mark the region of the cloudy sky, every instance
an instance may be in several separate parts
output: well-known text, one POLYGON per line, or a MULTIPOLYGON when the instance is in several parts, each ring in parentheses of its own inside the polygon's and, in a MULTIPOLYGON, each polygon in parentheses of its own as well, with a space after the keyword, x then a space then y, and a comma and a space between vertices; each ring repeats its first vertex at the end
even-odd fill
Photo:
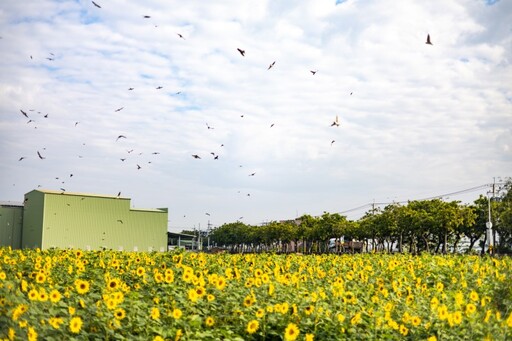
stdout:
MULTIPOLYGON (((419 199, 471 189, 512 174, 512 1, 456 0, 433 1, 359 0, 272 1, 268 0, 184 1, 152 0, 139 1, 105 0, 86 1, 6 0, 0 3, 0 200, 23 201, 23 194, 37 188, 115 195, 120 191, 138 208, 169 207, 169 230, 217 225, 241 219, 249 224, 332 212, 343 212, 369 203, 419 199), (429 33, 433 45, 424 44, 429 33)), ((473 201, 488 188, 479 188, 451 196, 450 200, 473 201)), ((368 206, 346 213, 351 220, 363 215, 368 206)))

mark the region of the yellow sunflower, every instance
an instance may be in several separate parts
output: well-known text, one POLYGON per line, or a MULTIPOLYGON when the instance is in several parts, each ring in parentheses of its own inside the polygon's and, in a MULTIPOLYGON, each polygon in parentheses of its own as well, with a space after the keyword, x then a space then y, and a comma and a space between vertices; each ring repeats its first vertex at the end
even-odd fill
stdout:
POLYGON ((34 328, 33 327, 29 327, 27 332, 27 336, 29 341, 33 341, 37 340, 38 335, 34 328))
POLYGON ((154 307, 151 310, 150 315, 151 319, 156 320, 158 320, 160 317, 160 312, 158 308, 154 307))
POLYGON ((259 326, 259 322, 256 320, 252 320, 247 324, 247 328, 246 329, 249 334, 253 334, 258 330, 259 326))
POLYGON ((214 325, 215 321, 213 317, 210 316, 206 318, 205 322, 206 326, 211 327, 214 325))
POLYGON ((126 314, 125 310, 122 308, 118 308, 114 313, 115 318, 119 320, 121 320, 125 318, 126 314))
POLYGON ((297 339, 300 333, 300 331, 297 325, 293 323, 289 323, 285 330, 284 339, 287 341, 293 341, 297 339))
POLYGON ((83 323, 81 318, 79 317, 74 317, 70 320, 69 327, 70 331, 75 334, 78 334, 80 331, 83 323))
POLYGON ((52 303, 56 303, 60 301, 61 297, 62 297, 58 290, 55 289, 51 291, 49 296, 50 300, 52 303))
POLYGON ((90 285, 88 281, 77 279, 75 282, 75 287, 78 294, 84 294, 88 292, 90 288, 90 285))
POLYGON ((176 319, 180 319, 182 315, 182 311, 180 309, 176 308, 175 308, 172 313, 173 318, 176 319))

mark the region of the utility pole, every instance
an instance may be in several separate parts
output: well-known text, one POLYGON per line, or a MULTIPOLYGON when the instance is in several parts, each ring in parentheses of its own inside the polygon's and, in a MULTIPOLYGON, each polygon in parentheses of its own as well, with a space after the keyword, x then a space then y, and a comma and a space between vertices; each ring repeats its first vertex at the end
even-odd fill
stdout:
POLYGON ((495 193, 495 178, 493 178, 494 181, 492 187, 492 191, 488 191, 487 193, 488 201, 488 220, 486 224, 487 232, 487 246, 490 254, 492 255, 494 246, 493 240, 491 210, 491 199, 494 197, 495 193))
POLYGON ((210 220, 208 220, 207 231, 207 245, 208 243, 207 248, 209 252, 210 249, 210 237, 211 225, 210 220))

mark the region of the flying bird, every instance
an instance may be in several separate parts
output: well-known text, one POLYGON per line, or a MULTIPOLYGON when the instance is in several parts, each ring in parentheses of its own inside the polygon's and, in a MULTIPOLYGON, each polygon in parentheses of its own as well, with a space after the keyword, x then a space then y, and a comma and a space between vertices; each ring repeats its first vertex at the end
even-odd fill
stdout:
POLYGON ((161 86, 159 86, 155 89, 162 89, 164 87, 161 86))
POLYGON ((120 219, 118 219, 117 222, 121 222, 119 223, 123 224, 123 221, 120 219))
POLYGON ((37 151, 38 156, 40 159, 44 159, 46 158, 42 156, 39 151, 37 151))
POLYGON ((152 152, 152 155, 156 155, 160 154, 160 152, 152 152))
POLYGON ((275 61, 273 62, 269 65, 269 66, 267 70, 269 70, 275 65, 276 61, 275 61))
POLYGON ((47 118, 48 118, 48 114, 46 114, 42 117, 47 118))
POLYGON ((331 144, 332 147, 333 143, 335 143, 335 140, 333 140, 332 139, 331 144))
POLYGON ((92 4, 98 8, 101 8, 101 6, 99 5, 93 1, 92 0, 92 4))
POLYGON ((270 126, 271 129, 275 124, 273 122, 270 126))
POLYGON ((121 193, 122 192, 118 192, 117 197, 120 197, 121 193))
POLYGON ((21 113, 27 118, 29 118, 27 114, 27 113, 20 109, 21 113))
POLYGON ((201 159, 201 157, 195 154, 191 156, 196 159, 201 159))
POLYGON ((76 121, 78 122, 75 122, 75 127, 81 122, 76 121))
POLYGON ((32 122, 36 122, 34 120, 30 119, 31 120, 27 121, 27 124, 32 122))
POLYGON ((210 216, 210 213, 204 213, 209 216, 210 216))
POLYGON ((214 158, 214 160, 218 160, 219 156, 217 154, 214 158))
POLYGON ((129 150, 126 152, 130 153, 133 152, 133 149, 129 150))
POLYGON ((136 165, 138 170, 141 169, 141 166, 137 164, 138 165, 136 165))
POLYGON ((18 161, 21 161, 27 157, 20 157, 18 161))
POLYGON ((148 15, 144 15, 143 18, 147 19, 152 17, 148 15))
POLYGON ((124 162, 126 159, 127 158, 121 158, 120 160, 124 162))
POLYGON ((50 61, 54 61, 54 58, 47 57, 46 59, 50 61))
POLYGON ((250 174, 248 175, 250 176, 255 176, 255 172, 250 174))
POLYGON ((122 135, 119 135, 116 140, 116 141, 120 139, 121 138, 125 138, 126 140, 126 136, 122 135))
POLYGON ((318 70, 315 71, 311 70, 309 71, 313 74, 311 75, 315 75, 316 74, 318 70))
POLYGON ((214 128, 208 125, 208 123, 206 123, 207 128, 210 129, 214 129, 214 128))
POLYGON ((237 48, 237 49, 242 56, 245 56, 245 50, 243 50, 239 48, 237 48))
POLYGON ((129 91, 134 90, 134 89, 135 88, 131 87, 128 89, 129 91))
POLYGON ((430 36, 428 33, 426 43, 425 44, 433 45, 430 38, 430 36))
POLYGON ((185 40, 185 39, 182 34, 178 33, 176 34, 181 38, 185 40))
POLYGON ((333 126, 339 126, 340 124, 339 125, 338 115, 336 115, 335 121, 330 125, 333 126))
POLYGON ((115 112, 118 112, 124 109, 124 107, 123 107, 116 109, 115 112))

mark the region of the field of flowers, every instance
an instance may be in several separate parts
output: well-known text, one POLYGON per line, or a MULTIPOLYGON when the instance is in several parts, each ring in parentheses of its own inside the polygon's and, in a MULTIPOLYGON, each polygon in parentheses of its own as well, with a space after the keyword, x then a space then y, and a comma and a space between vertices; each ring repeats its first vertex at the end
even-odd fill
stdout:
POLYGON ((159 253, 65 250, 12 250, 4 248, 0 250, 0 339, 17 340, 111 339, 152 340, 363 340, 401 339, 422 340, 512 340, 512 259, 473 256, 391 255, 374 254, 305 256, 301 255, 250 254, 242 255, 194 253, 187 252, 159 253))

